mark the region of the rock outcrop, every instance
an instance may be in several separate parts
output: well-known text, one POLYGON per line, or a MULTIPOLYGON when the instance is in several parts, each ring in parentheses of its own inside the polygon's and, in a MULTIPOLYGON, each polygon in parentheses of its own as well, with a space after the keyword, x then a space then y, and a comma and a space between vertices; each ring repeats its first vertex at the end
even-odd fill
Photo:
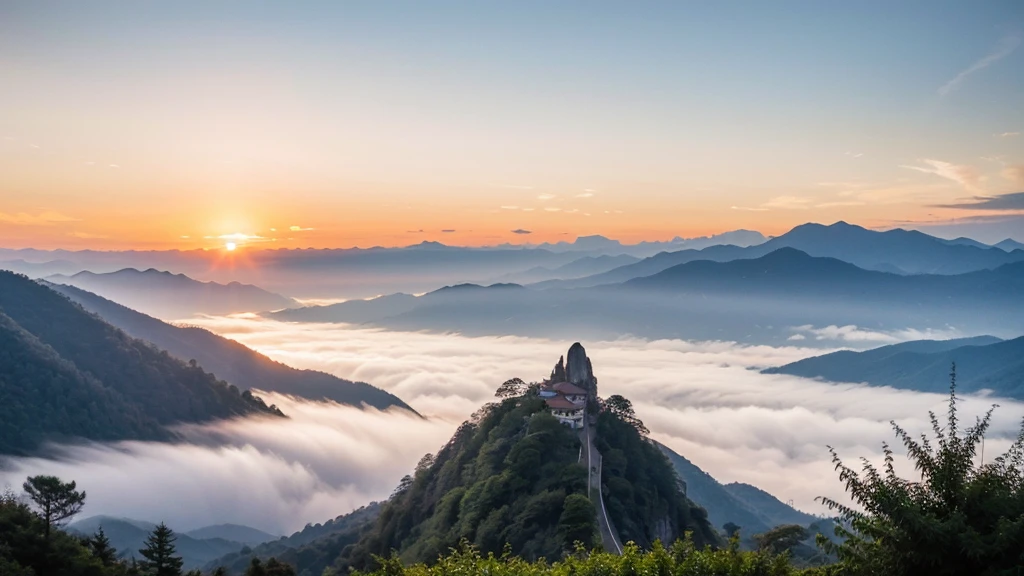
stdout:
POLYGON ((577 341, 569 349, 565 366, 566 381, 578 386, 589 391, 591 397, 597 397, 597 380, 593 373, 592 365, 582 345, 577 341))

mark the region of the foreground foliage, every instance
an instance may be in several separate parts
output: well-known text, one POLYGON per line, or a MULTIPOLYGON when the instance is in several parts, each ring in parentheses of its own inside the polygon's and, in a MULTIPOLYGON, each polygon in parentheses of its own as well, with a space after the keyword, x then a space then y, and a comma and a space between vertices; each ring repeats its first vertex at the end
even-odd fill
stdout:
POLYGON ((987 463, 976 465, 979 447, 990 424, 991 409, 960 435, 954 365, 946 427, 941 427, 934 413, 930 415, 937 448, 925 434, 918 441, 893 421, 893 428, 920 474, 920 480, 906 480, 895 474, 893 449, 884 444, 884 468, 881 472, 865 460, 860 473, 846 466, 833 450, 833 460, 850 496, 863 509, 856 509, 827 498, 821 499, 829 508, 839 513, 850 529, 838 528, 836 532, 846 540, 838 544, 821 539, 822 547, 839 555, 844 575, 975 575, 982 576, 1024 574, 1024 426, 1008 452, 987 463))
POLYGON ((476 575, 485 574, 489 576, 632 576, 641 575, 704 576, 823 576, 829 573, 818 569, 800 570, 791 565, 787 556, 763 552, 740 551, 735 538, 726 549, 696 548, 688 536, 667 548, 658 541, 646 552, 633 543, 626 544, 622 556, 604 552, 587 553, 581 548, 560 561, 550 563, 543 559, 531 562, 507 553, 500 556, 492 554, 483 555, 473 547, 466 545, 440 558, 433 565, 418 564, 406 567, 396 555, 386 559, 379 558, 379 569, 361 576, 427 576, 476 575))

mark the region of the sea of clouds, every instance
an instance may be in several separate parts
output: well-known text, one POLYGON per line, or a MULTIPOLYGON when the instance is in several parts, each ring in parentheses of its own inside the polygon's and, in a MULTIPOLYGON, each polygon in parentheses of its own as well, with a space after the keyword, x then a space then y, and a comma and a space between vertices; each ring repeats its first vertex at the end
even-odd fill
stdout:
MULTIPOLYGON (((135 442, 65 448, 61 459, 12 459, 0 473, 0 483, 17 487, 27 474, 48 473, 75 480, 89 493, 85 515, 105 514, 166 522, 180 531, 223 522, 240 523, 285 534, 309 522, 320 522, 387 496, 424 453, 437 451, 463 419, 492 399, 495 387, 512 376, 534 381, 545 377, 572 342, 516 337, 466 337, 451 334, 403 333, 333 324, 284 323, 247 315, 190 320, 293 366, 323 370, 351 380, 363 380, 395 393, 423 415, 422 419, 403 411, 378 411, 306 402, 278 395, 263 395, 290 416, 285 420, 260 418, 181 428, 187 441, 176 445, 135 442)), ((656 438, 723 482, 751 483, 808 512, 823 513, 816 496, 842 497, 843 488, 836 477, 827 447, 832 446, 852 465, 861 456, 879 460, 883 441, 894 442, 890 419, 914 433, 929 430, 928 411, 945 414, 946 396, 848 384, 831 384, 782 375, 762 375, 758 370, 823 352, 799 347, 744 346, 726 342, 649 341, 631 340, 584 342, 603 395, 625 394, 656 438)), ((998 402, 985 450, 988 460, 1006 448, 1018 431, 1024 412, 1023 403, 977 396, 963 397, 961 422, 968 423, 998 402)), ((912 476, 912 467, 905 463, 900 469, 912 476)))

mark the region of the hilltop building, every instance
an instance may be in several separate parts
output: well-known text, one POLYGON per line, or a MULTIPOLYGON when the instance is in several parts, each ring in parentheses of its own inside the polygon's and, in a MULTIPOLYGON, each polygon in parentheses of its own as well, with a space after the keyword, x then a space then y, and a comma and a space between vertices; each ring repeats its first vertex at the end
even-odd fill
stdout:
POLYGON ((587 396, 587 391, 569 382, 543 383, 538 391, 538 395, 544 399, 553 416, 557 418, 559 422, 574 429, 582 428, 587 396))

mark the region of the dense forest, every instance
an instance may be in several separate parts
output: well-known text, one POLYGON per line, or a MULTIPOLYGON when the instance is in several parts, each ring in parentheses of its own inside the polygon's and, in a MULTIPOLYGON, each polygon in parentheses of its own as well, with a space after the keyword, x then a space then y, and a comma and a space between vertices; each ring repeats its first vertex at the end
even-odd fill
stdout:
POLYGON ((542 399, 531 397, 512 397, 483 408, 473 419, 463 424, 436 456, 424 456, 412 475, 405 478, 382 510, 372 529, 334 562, 335 569, 368 568, 374 565, 373 555, 387 555, 395 549, 406 562, 428 562, 465 539, 486 552, 500 552, 507 544, 515 555, 526 558, 557 557, 578 538, 593 546, 597 534, 593 506, 586 497, 587 470, 577 462, 580 448, 578 437, 549 414, 542 399), (564 513, 580 507, 584 510, 577 516, 564 513))
POLYGON ((168 438, 167 425, 255 414, 282 415, 275 407, 267 407, 261 399, 219 380, 196 364, 183 362, 143 341, 134 339, 48 288, 19 275, 0 270, 0 453, 25 454, 37 451, 45 440, 64 440, 75 437, 100 440, 168 438))
POLYGON ((693 532, 693 538, 700 545, 718 542, 718 534, 708 523, 706 511, 686 498, 685 489, 670 462, 657 445, 647 438, 643 424, 633 415, 629 401, 621 397, 610 397, 608 406, 598 414, 596 444, 603 457, 602 479, 607 500, 607 510, 623 541, 632 541, 647 548, 656 540, 670 542, 682 537, 687 530, 693 532))
POLYGON ((366 405, 383 410, 392 407, 413 410, 395 395, 366 383, 345 380, 324 372, 297 369, 275 361, 235 341, 218 335, 199 327, 173 325, 121 305, 76 287, 52 284, 52 288, 131 335, 151 342, 182 360, 195 359, 201 366, 240 388, 284 393, 316 401, 327 400, 358 407, 366 405))

